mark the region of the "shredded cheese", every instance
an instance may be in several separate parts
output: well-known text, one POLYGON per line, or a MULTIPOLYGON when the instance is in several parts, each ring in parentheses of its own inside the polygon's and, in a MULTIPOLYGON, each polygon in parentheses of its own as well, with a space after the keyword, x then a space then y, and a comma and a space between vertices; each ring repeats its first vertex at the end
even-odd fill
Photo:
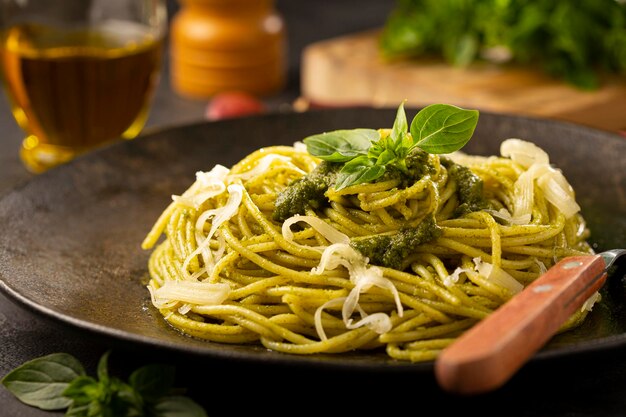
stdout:
MULTIPOLYGON (((156 290, 148 286, 152 297, 152 303, 158 308, 167 308, 180 303, 184 303, 196 305, 218 305, 222 303, 226 300, 230 292, 230 285, 223 283, 216 283, 184 281, 165 281, 161 287, 156 290)), ((187 306, 181 311, 188 312, 191 307, 187 306)))
POLYGON ((473 259, 475 266, 475 270, 487 280, 508 290, 514 295, 522 291, 523 285, 509 274, 497 266, 487 262, 483 262, 481 258, 478 257, 473 259))
POLYGON ((192 253, 188 255, 183 264, 182 270, 186 271, 193 257, 199 254, 202 256, 206 269, 209 273, 213 270, 215 263, 223 254, 226 243, 220 240, 220 249, 214 254, 210 248, 210 242, 220 226, 234 216, 238 211, 243 198, 244 188, 241 184, 230 184, 227 189, 229 194, 228 202, 222 207, 215 209, 205 211, 199 218, 196 224, 196 230, 203 230, 203 223, 214 216, 209 233, 199 243, 197 248, 192 253))
MULTIPOLYGON (((391 318, 386 313, 379 313, 368 315, 358 304, 360 294, 369 290, 375 286, 390 291, 394 298, 398 315, 402 317, 403 309, 397 289, 389 279, 383 277, 382 269, 375 266, 368 265, 368 260, 346 243, 334 243, 326 248, 322 255, 319 265, 311 270, 313 274, 321 274, 326 270, 331 270, 341 266, 345 267, 349 272, 350 280, 355 284, 347 297, 342 300, 342 319, 347 329, 354 329, 365 326, 379 334, 387 332, 392 328, 391 318), (357 323, 353 321, 352 316, 355 310, 359 311, 361 318, 357 323)), ((316 321, 315 325, 320 338, 325 341, 325 335, 320 321, 316 321)), ((329 304, 328 302, 317 309, 315 316, 315 320, 321 320, 321 311, 329 304)))
POLYGON ((518 178, 514 186, 513 214, 509 222, 515 224, 526 224, 531 221, 535 185, 542 191, 546 199, 568 218, 580 211, 580 206, 576 203, 573 189, 564 176, 561 171, 550 166, 548 154, 536 145, 532 143, 518 139, 511 138, 504 141, 501 145, 501 155, 509 158, 526 169, 518 178))
POLYGON ((501 142, 500 152, 503 157, 508 157, 515 162, 527 169, 536 164, 549 164, 549 158, 548 154, 535 144, 530 142, 515 138, 510 138, 501 142))
POLYGON ((292 242, 294 237, 290 227, 294 224, 301 222, 307 223, 330 242, 333 243, 349 243, 350 240, 348 236, 333 227, 320 218, 312 216, 295 215, 285 220, 282 226, 282 234, 285 239, 292 242))
POLYGON ((543 192, 546 199, 551 203, 568 218, 569 218, 576 214, 581 209, 575 200, 573 190, 571 186, 560 171, 554 169, 538 178, 537 183, 543 192))
POLYGON ((293 143, 293 148, 298 152, 308 153, 308 149, 306 144, 304 142, 300 141, 297 141, 293 143))
POLYGON ((285 220, 282 226, 282 234, 285 239, 293 243, 294 236, 290 226, 299 222, 305 222, 328 240, 332 244, 323 249, 319 264, 310 271, 314 274, 322 274, 327 270, 332 270, 342 266, 349 272, 350 279, 354 286, 347 297, 342 297, 328 301, 318 308, 314 314, 315 328, 321 340, 326 340, 322 322, 322 312, 325 308, 342 306, 342 319, 347 329, 354 329, 365 326, 380 334, 390 331, 392 327, 391 318, 386 313, 367 314, 358 303, 360 294, 369 291, 373 286, 385 289, 392 293, 399 316, 403 315, 403 309, 397 289, 389 279, 383 277, 382 269, 375 266, 368 265, 369 260, 354 249, 349 244, 350 238, 320 218, 312 216, 295 215, 285 220), (352 317, 355 311, 359 312, 361 319, 355 322, 352 317))
POLYGON ((464 273, 468 272, 468 270, 460 267, 458 267, 453 271, 454 272, 443 279, 443 283, 446 287, 450 287, 453 286, 458 283, 461 274, 464 273))
POLYGON ((587 311, 591 311, 596 302, 600 301, 601 299, 601 295, 599 292, 595 292, 592 296, 587 299, 581 307, 581 312, 587 310, 587 311))
POLYGON ((229 172, 229 169, 217 163, 211 171, 207 172, 200 171, 196 172, 196 182, 181 196, 172 195, 172 199, 174 202, 198 209, 207 200, 223 193, 226 189, 225 180, 229 172))

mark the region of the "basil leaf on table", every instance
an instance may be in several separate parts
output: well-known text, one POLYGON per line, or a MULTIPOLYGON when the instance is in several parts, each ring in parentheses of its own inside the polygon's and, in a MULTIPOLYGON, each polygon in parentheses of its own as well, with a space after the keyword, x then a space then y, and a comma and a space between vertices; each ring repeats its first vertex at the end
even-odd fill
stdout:
POLYGON ((134 371, 129 378, 130 385, 147 401, 153 401, 169 393, 174 386, 175 376, 175 368, 171 366, 159 365, 148 365, 134 371))
POLYGON ((89 404, 77 405, 73 403, 66 412, 65 417, 86 417, 93 416, 96 412, 95 408, 89 404))
POLYGON ((169 397, 165 397, 156 402, 153 409, 153 415, 156 417, 207 417, 206 411, 196 403, 187 397, 177 396, 171 396, 169 397))
POLYGON ((85 371, 81 363, 70 355, 63 353, 55 353, 26 362, 6 375, 2 380, 2 384, 21 401, 26 404, 45 410, 58 410, 66 408, 71 404, 72 400, 63 396, 63 392, 67 389, 72 381, 85 375, 85 371))
POLYGON ((108 351, 103 354, 98 363, 97 370, 97 375, 100 382, 106 383, 109 381, 108 368, 108 358, 110 354, 110 351, 108 351))
POLYGON ((63 392, 63 395, 71 400, 75 404, 86 404, 98 398, 102 395, 102 386, 96 379, 89 376, 80 376, 73 380, 63 392))
POLYGON ((83 367, 77 359, 66 353, 56 353, 26 362, 9 373, 2 380, 3 385, 21 401, 26 404, 45 410, 56 410, 67 409, 65 416, 79 417, 206 417, 206 411, 190 398, 174 394, 174 367, 163 365, 147 365, 136 370, 130 375, 128 384, 116 377, 110 375, 108 368, 109 351, 100 358, 97 368, 97 379, 87 375, 83 367))

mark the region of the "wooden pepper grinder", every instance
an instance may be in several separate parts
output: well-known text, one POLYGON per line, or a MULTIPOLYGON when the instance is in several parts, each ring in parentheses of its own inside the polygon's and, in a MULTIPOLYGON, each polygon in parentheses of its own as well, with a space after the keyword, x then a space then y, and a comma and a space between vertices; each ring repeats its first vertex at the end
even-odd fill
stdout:
POLYGON ((284 21, 275 9, 274 0, 180 0, 181 8, 172 19, 170 34, 170 74, 172 87, 179 94, 193 98, 206 99, 220 92, 236 90, 259 96, 266 96, 277 92, 284 86, 286 67, 286 46, 284 21))

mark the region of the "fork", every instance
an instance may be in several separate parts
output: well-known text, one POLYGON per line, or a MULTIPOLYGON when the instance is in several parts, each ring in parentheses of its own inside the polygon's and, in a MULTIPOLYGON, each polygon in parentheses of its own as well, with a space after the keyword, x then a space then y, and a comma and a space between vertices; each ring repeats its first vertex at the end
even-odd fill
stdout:
POLYGON ((463 334, 453 343, 441 352, 435 363, 435 374, 440 387, 447 391, 467 395, 478 394, 496 389, 506 383, 518 369, 556 333, 562 324, 596 292, 603 286, 607 279, 607 271, 621 256, 626 254, 626 249, 613 249, 598 254, 567 257, 563 259, 519 293, 491 314, 463 334))

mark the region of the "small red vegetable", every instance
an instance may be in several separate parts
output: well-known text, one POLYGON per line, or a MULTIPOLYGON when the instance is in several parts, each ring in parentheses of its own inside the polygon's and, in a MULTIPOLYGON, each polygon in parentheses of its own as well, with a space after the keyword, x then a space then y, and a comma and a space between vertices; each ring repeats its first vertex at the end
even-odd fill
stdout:
POLYGON ((212 97, 207 106, 205 115, 207 119, 212 121, 217 120, 244 116, 249 115, 258 114, 265 111, 265 106, 259 99, 252 95, 244 92, 234 91, 217 93, 212 97))

